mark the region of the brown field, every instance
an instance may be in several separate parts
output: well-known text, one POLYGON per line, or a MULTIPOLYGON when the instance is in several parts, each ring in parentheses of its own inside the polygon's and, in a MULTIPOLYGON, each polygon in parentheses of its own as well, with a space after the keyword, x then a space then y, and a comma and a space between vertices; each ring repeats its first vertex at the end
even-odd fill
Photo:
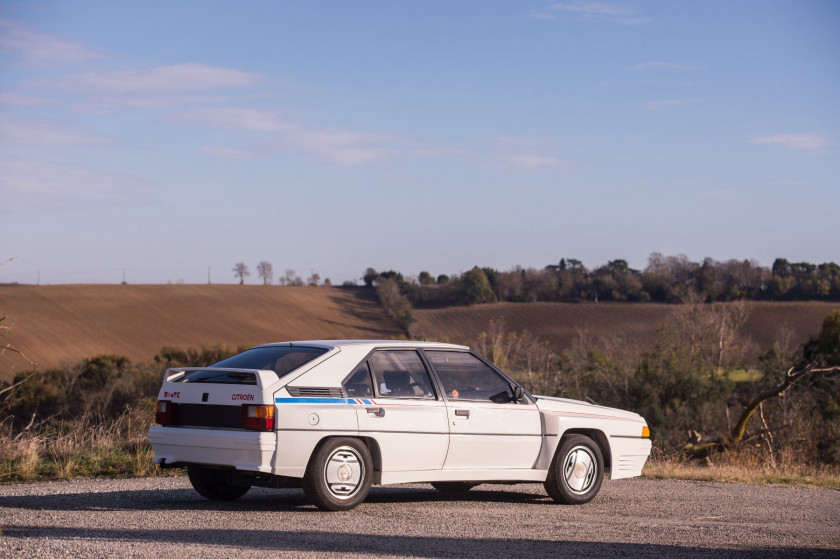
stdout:
MULTIPOLYGON (((513 331, 527 331, 542 339, 549 341, 556 350, 567 348, 582 329, 605 335, 625 338, 631 343, 649 347, 656 338, 657 331, 675 310, 676 306, 660 304, 607 303, 499 303, 467 307, 415 310, 416 322, 412 327, 413 334, 432 339, 463 343, 473 339, 488 327, 492 320, 502 319, 507 329, 513 331)), ((748 304, 749 313, 742 330, 739 345, 748 349, 750 359, 770 348, 787 332, 795 345, 804 342, 817 334, 826 315, 833 310, 840 308, 840 303, 807 302, 801 303, 783 303, 753 302, 748 304)))
MULTIPOLYGON (((73 362, 102 353, 112 353, 124 355, 135 361, 150 360, 164 345, 186 348, 217 344, 232 346, 296 339, 364 338, 390 338, 400 335, 399 329, 381 308, 372 293, 366 290, 319 287, 302 287, 214 285, 62 285, 58 286, 0 286, 0 316, 5 314, 13 329, 7 339, 43 369, 64 362, 73 362)), ((8 353, 0 358, 0 380, 8 379, 25 364, 8 353)))
MULTIPOLYGON (((105 353, 122 354, 136 361, 150 360, 164 345, 186 348, 218 344, 233 346, 294 339, 389 338, 401 336, 398 326, 386 316, 370 291, 362 289, 220 285, 67 285, 59 286, 0 286, 0 311, 14 327, 7 340, 45 368, 105 353)), ((417 323, 411 326, 414 335, 440 341, 469 342, 486 329, 492 319, 503 318, 509 331, 527 330, 552 344, 557 351, 568 347, 580 327, 608 335, 620 335, 637 344, 650 344, 675 306, 653 304, 498 303, 468 307, 416 310, 417 323)), ((817 334, 824 316, 840 304, 810 302, 806 303, 752 303, 741 343, 754 348, 754 355, 771 347, 785 330, 797 344, 817 334)), ((8 353, 0 358, 0 380, 8 379, 25 364, 8 353)))

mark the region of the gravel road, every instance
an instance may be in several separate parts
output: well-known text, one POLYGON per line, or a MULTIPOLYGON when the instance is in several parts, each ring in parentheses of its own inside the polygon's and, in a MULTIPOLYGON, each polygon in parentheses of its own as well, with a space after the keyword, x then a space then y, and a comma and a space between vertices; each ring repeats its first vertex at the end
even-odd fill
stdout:
POLYGON ((540 485, 481 486, 462 496, 443 495, 426 485, 405 485, 374 488, 365 504, 348 513, 324 513, 310 505, 299 490, 254 489, 237 502, 214 503, 197 496, 184 477, 74 481, 0 486, 0 557, 222 557, 409 556, 429 558, 551 556, 572 553, 589 556, 657 557, 840 557, 840 492, 831 490, 639 479, 605 482, 601 494, 589 505, 573 507, 555 505, 546 497, 540 485))

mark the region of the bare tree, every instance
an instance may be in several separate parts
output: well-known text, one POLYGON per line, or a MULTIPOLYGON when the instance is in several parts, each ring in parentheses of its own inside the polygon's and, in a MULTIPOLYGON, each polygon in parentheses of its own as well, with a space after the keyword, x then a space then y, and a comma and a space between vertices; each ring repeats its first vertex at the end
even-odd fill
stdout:
POLYGON ((286 269, 284 275, 284 276, 281 280, 281 284, 292 286, 298 286, 303 285, 302 279, 297 275, 293 269, 286 269))
POLYGON ((258 277, 262 280, 264 285, 270 285, 273 281, 273 269, 272 264, 266 261, 262 261, 257 265, 257 269, 258 277))
MULTIPOLYGON (((21 351, 8 342, 2 341, 0 344, 0 356, 3 356, 7 352, 15 353, 23 359, 34 372, 22 380, 0 391, 0 395, 14 388, 29 379, 35 371, 37 371, 38 364, 30 359, 21 351)), ((4 314, 0 319, 0 337, 6 337, 11 333, 12 327, 11 325, 1 324, 6 320, 6 316, 4 314)))
POLYGON ((316 272, 312 272, 309 278, 308 279, 308 285, 313 286, 318 286, 320 281, 320 275, 316 272))
POLYGON ((235 265, 233 269, 235 277, 240 280, 240 285, 244 285, 244 279, 249 276, 250 276, 250 272, 247 266, 244 263, 240 262, 235 265))

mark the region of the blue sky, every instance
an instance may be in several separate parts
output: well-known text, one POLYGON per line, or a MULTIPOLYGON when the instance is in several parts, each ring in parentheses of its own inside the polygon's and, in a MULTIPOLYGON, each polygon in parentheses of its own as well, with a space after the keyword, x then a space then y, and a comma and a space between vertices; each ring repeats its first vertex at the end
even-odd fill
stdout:
POLYGON ((517 265, 540 267, 574 256, 591 267, 619 257, 642 269, 650 252, 723 260, 752 258, 767 266, 777 257, 816 262, 840 260, 840 3, 832 1, 680 2, 114 2, 6 2, 0 4, 0 257, 0 282, 45 283, 119 283, 124 267, 129 283, 206 282, 209 265, 214 283, 233 282, 233 263, 272 262, 276 277, 289 267, 305 278, 313 270, 337 283, 359 277, 366 267, 455 274, 476 265, 507 269, 517 265))

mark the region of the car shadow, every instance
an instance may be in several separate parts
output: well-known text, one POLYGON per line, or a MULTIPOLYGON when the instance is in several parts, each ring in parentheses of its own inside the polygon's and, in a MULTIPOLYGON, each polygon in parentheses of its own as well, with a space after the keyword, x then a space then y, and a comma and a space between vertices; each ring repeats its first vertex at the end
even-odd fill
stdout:
MULTIPOLYGON (((266 512, 271 511, 317 511, 300 489, 255 489, 236 501, 210 501, 199 496, 194 490, 187 488, 179 489, 150 489, 87 493, 60 493, 45 495, 0 496, 0 507, 34 510, 82 511, 133 510, 205 510, 266 512)), ((547 496, 514 490, 477 489, 464 493, 444 493, 431 488, 399 487, 373 487, 363 505, 377 505, 393 503, 473 502, 516 503, 554 503, 547 496)))
POLYGON ((599 557, 611 556, 632 557, 676 557, 685 558, 704 557, 763 558, 776 556, 793 557, 836 557, 836 550, 808 548, 766 547, 751 549, 723 549, 688 546, 634 543, 592 542, 546 539, 506 538, 501 533, 499 538, 417 536, 401 535, 362 535, 344 532, 250 529, 114 529, 25 525, 4 527, 3 531, 4 539, 55 539, 154 543, 185 544, 208 546, 234 546, 266 551, 332 553, 378 555, 396 555, 429 558, 474 557, 558 556, 570 554, 599 557))

